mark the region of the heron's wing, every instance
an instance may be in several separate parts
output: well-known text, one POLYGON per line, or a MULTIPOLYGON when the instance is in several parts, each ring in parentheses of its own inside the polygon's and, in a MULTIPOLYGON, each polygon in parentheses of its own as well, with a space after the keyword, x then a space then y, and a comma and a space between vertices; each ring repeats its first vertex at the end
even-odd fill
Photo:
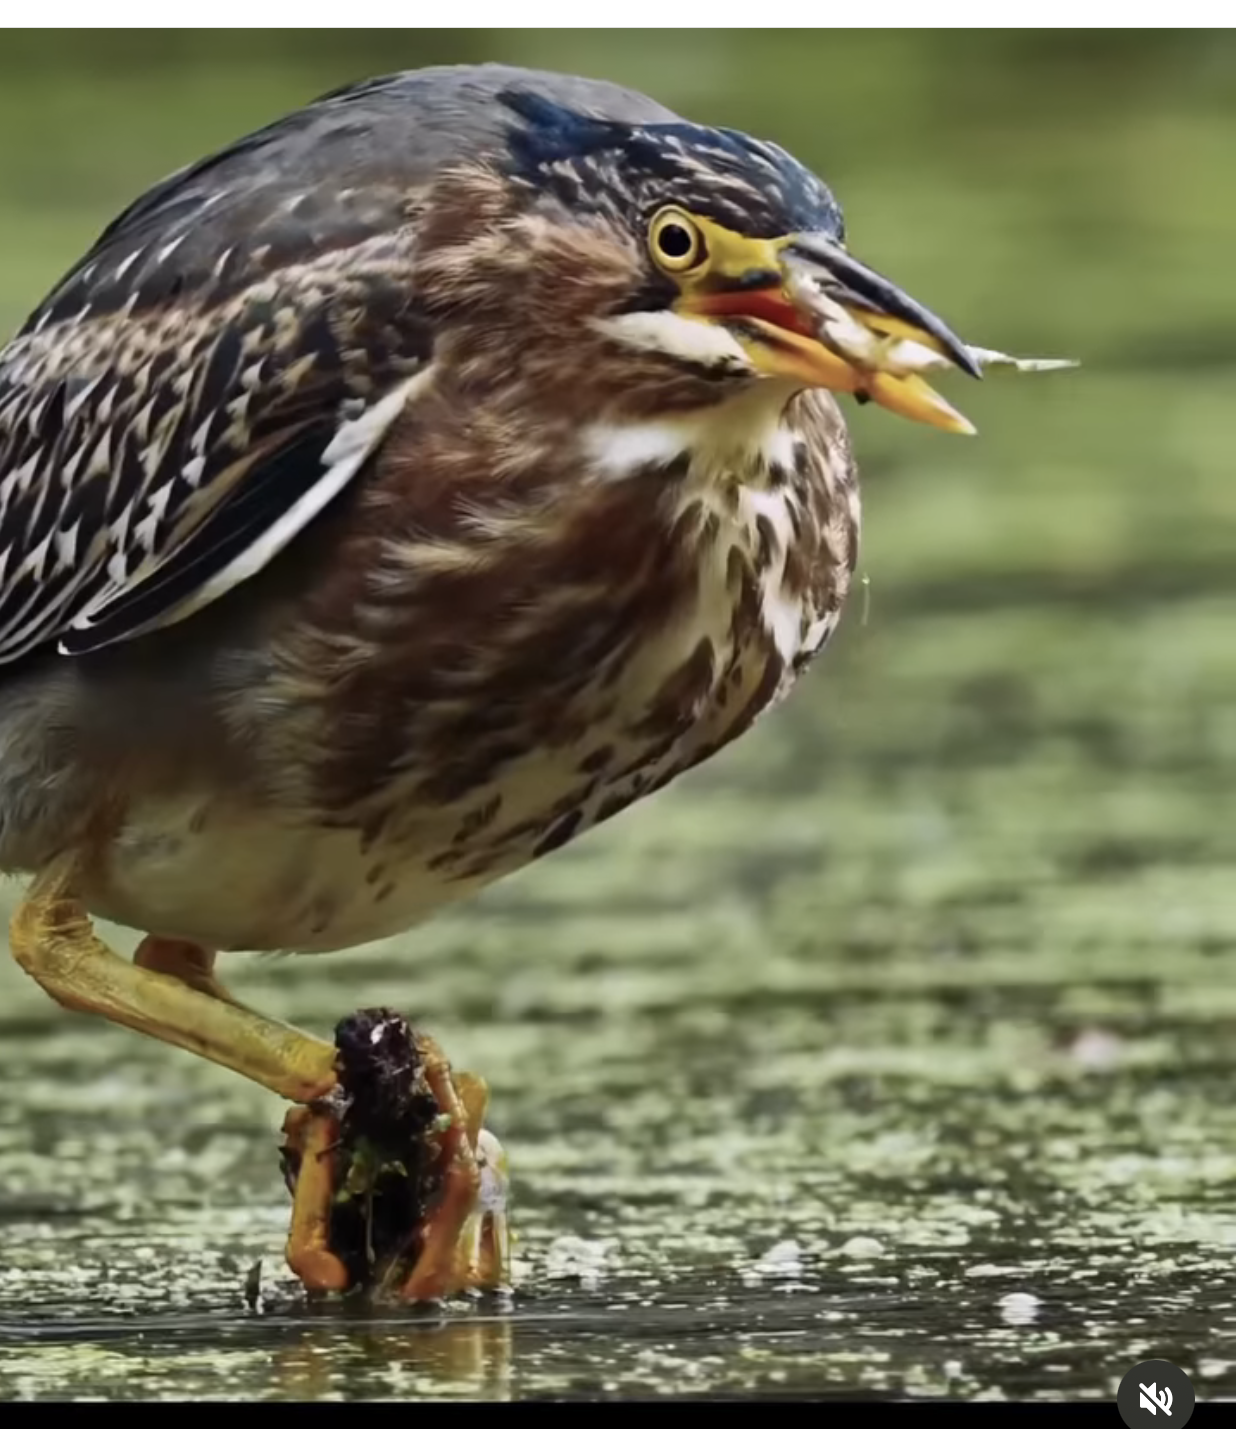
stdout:
POLYGON ((429 355, 429 333, 412 300, 411 213, 418 191, 398 169, 349 190, 346 171, 325 183, 328 162, 298 126, 272 129, 159 185, 118 218, 0 354, 0 664, 51 642, 70 655, 85 652, 182 618, 262 568, 345 486, 380 442, 429 355))
POLYGON ((417 206, 439 170, 461 160, 500 157, 520 116, 499 97, 512 87, 532 90, 599 112, 646 119, 669 114, 648 100, 613 86, 497 66, 460 66, 389 76, 330 95, 155 185, 118 217, 0 354, 0 664, 52 642, 64 653, 79 654, 181 619, 264 567, 356 474, 379 443, 430 355, 430 334, 415 302, 413 243, 417 206))

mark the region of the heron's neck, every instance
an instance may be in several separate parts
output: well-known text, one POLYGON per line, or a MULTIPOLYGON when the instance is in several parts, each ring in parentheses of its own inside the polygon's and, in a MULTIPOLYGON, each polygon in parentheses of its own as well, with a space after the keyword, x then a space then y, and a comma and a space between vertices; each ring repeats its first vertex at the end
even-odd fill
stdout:
POLYGON ((785 484, 793 473, 796 456, 796 434, 785 414, 794 389, 778 382, 760 383, 726 402, 664 417, 593 423, 583 432, 584 457, 593 473, 604 482, 647 475, 659 468, 677 468, 692 484, 742 485, 763 489, 785 484))

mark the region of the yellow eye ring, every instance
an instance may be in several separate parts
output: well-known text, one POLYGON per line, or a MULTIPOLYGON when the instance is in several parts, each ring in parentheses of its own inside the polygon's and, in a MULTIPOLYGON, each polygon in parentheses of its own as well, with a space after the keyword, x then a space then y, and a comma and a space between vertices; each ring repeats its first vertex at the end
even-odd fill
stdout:
POLYGON ((703 234, 693 219, 681 209, 670 207, 658 211, 651 221, 649 228, 649 243, 655 260, 662 269, 671 273, 684 273, 700 265, 708 257, 703 234))

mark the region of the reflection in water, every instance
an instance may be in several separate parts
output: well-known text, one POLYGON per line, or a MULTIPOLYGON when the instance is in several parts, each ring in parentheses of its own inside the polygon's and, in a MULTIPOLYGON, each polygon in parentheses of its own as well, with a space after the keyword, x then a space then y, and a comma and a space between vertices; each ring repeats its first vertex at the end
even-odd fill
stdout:
POLYGON ((397 1325, 367 1325, 359 1318, 341 1326, 337 1318, 305 1328, 294 1342, 280 1345, 272 1355, 272 1376, 280 1396, 300 1400, 349 1397, 348 1384, 355 1382, 368 1386, 371 1394, 377 1385, 393 1398, 442 1397, 495 1400, 511 1399, 513 1327, 509 1318, 484 1316, 441 1319, 417 1316, 397 1325))

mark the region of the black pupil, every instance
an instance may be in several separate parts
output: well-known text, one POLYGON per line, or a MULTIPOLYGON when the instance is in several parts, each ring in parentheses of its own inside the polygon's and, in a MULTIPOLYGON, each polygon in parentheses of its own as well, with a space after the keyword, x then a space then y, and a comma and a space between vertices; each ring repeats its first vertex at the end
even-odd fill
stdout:
POLYGON ((693 239, 689 231, 680 224, 668 223, 660 230, 658 242, 663 254, 669 258, 678 259, 687 257, 693 249, 693 239))

